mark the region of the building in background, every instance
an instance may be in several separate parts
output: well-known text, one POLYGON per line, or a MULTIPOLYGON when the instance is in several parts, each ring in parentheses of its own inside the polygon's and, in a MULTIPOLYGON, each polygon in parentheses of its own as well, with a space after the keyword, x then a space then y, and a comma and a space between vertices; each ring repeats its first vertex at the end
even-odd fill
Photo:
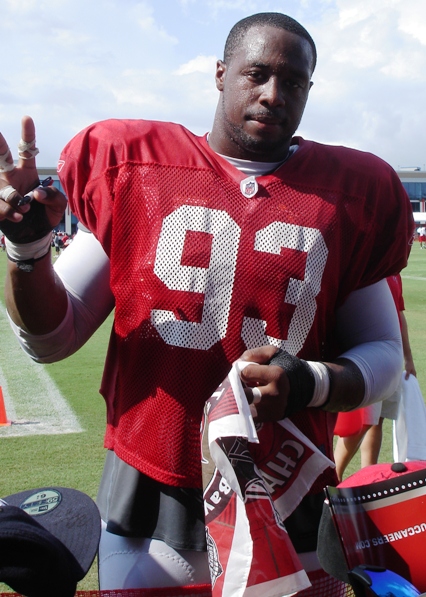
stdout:
POLYGON ((418 223, 426 223, 426 170, 419 167, 401 167, 396 171, 401 181, 409 196, 413 211, 415 221, 418 223))

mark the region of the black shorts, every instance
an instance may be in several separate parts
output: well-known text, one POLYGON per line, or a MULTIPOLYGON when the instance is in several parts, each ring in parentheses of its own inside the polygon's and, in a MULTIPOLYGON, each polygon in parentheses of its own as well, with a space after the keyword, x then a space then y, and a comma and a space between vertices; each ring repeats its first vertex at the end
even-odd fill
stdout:
POLYGON ((107 530, 112 533, 124 536, 153 538, 161 540, 175 549, 185 549, 199 551, 206 551, 206 543, 202 489, 174 487, 155 481, 122 461, 112 451, 108 451, 97 500, 102 519, 107 523, 107 530))
MULTIPOLYGON (((158 539, 177 550, 184 549, 199 551, 206 551, 206 543, 202 489, 174 487, 155 481, 122 461, 112 451, 108 451, 97 500, 102 519, 107 523, 107 530, 112 533, 130 537, 142 537, 158 539)), ((317 546, 317 535, 325 495, 321 494, 306 496, 284 524, 297 553, 315 551, 317 546)))

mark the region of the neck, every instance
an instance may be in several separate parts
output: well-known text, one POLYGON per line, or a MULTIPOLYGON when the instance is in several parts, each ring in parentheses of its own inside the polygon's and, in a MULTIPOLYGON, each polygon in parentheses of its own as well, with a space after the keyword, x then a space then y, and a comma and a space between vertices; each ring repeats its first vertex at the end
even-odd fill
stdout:
POLYGON ((217 125, 216 118, 211 132, 208 136, 208 143, 212 150, 225 157, 234 159, 260 163, 277 163, 285 161, 289 155, 291 140, 274 150, 256 152, 249 149, 238 144, 234 138, 221 129, 224 128, 217 125))

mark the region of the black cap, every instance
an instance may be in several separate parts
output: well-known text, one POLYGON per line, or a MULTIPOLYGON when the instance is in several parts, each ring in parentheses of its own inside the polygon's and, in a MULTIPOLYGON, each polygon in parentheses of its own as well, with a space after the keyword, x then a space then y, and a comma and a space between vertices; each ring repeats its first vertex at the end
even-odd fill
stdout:
POLYGON ((94 501, 84 493, 73 489, 58 487, 48 487, 25 491, 5 497, 0 503, 0 581, 7 584, 16 591, 28 597, 74 597, 77 583, 86 575, 98 550, 101 528, 100 514, 94 501))

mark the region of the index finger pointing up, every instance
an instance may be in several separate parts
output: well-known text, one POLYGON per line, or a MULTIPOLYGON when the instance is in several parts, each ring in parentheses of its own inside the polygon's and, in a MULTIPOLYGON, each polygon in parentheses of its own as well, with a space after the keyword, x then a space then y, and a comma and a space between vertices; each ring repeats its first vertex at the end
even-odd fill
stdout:
POLYGON ((40 152, 36 146, 35 131, 35 127, 33 119, 29 116, 24 116, 21 122, 22 126, 21 131, 21 140, 18 146, 19 154, 19 167, 34 167, 34 162, 36 155, 40 152))

